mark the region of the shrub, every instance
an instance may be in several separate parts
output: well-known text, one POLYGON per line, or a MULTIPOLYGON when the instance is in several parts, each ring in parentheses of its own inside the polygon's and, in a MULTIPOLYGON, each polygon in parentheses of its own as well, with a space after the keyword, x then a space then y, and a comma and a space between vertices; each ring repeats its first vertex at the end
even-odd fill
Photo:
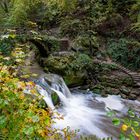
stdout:
POLYGON ((132 69, 139 69, 140 67, 140 43, 138 41, 126 39, 127 38, 122 38, 118 40, 115 40, 113 39, 108 42, 108 50, 107 50, 109 55, 116 61, 119 62, 125 66, 132 69))
POLYGON ((0 40, 0 52, 4 55, 9 55, 13 49, 15 44, 15 40, 12 40, 15 38, 15 34, 9 34, 7 35, 3 35, 1 39, 0 40))

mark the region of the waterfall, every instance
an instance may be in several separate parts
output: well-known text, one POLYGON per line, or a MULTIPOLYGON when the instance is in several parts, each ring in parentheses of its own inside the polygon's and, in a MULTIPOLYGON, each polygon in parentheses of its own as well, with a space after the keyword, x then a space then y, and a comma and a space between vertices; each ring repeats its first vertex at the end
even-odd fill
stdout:
POLYGON ((68 102, 67 101, 66 95, 65 97, 64 94, 58 90, 51 88, 52 90, 53 91, 58 95, 60 99, 63 104, 67 105, 68 102))
POLYGON ((54 107, 51 97, 51 95, 54 91, 57 94, 60 99, 62 103, 66 105, 68 102, 68 98, 71 97, 71 93, 67 86, 66 85, 63 79, 59 76, 55 74, 47 74, 43 75, 39 80, 36 81, 37 86, 36 84, 37 89, 41 96, 43 96, 43 98, 47 105, 48 105, 53 111, 55 107, 54 107))
POLYGON ((47 74, 42 76, 36 82, 37 85, 36 86, 38 91, 43 98, 47 105, 55 112, 57 112, 55 115, 58 113, 62 116, 63 116, 64 119, 56 119, 59 117, 54 116, 55 125, 54 123, 53 127, 59 129, 63 129, 67 127, 69 127, 73 130, 79 130, 80 128, 80 133, 93 134, 97 135, 95 136, 103 137, 108 136, 105 132, 98 127, 97 123, 101 121, 101 116, 106 114, 105 113, 105 112, 98 110, 95 105, 93 110, 89 105, 92 101, 90 95, 89 97, 84 95, 85 94, 71 94, 70 90, 69 90, 64 81, 61 77, 55 74, 47 74), (51 98, 51 94, 55 92, 57 94, 60 99, 62 106, 57 109, 55 109, 55 107, 51 98))
POLYGON ((60 130, 65 128, 70 127, 71 130, 80 130, 79 134, 94 135, 95 135, 100 138, 107 137, 112 137, 113 135, 114 140, 117 139, 119 133, 119 129, 113 126, 111 121, 106 115, 106 109, 108 108, 123 112, 123 111, 125 107, 121 98, 117 96, 111 96, 111 95, 106 98, 96 95, 90 92, 87 94, 83 94, 82 91, 73 91, 72 94, 61 77, 55 74, 46 74, 42 76, 36 81, 36 86, 38 91, 43 98, 46 103, 54 112, 54 119, 55 123, 54 123, 53 127, 60 130), (59 98, 61 103, 61 106, 56 109, 53 103, 51 96, 52 93, 56 93, 59 98), (59 115, 63 116, 63 119, 58 119, 57 115, 55 114, 59 113, 59 115))
POLYGON ((37 89, 41 96, 43 96, 44 101, 47 103, 48 107, 50 107, 53 111, 55 109, 55 105, 54 107, 51 97, 46 90, 41 87, 40 85, 36 85, 37 89))

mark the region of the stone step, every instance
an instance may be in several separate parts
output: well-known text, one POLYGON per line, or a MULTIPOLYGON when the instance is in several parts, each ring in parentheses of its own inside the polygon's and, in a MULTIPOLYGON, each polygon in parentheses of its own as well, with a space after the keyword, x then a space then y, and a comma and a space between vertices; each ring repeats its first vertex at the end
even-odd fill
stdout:
POLYGON ((136 86, 140 87, 140 75, 138 73, 134 72, 131 71, 126 68, 123 67, 123 66, 116 64, 119 68, 126 72, 130 75, 131 75, 136 85, 136 86))
POLYGON ((134 76, 136 76, 140 77, 140 75, 138 74, 128 73, 134 76))
POLYGON ((140 83, 135 84, 138 86, 140 86, 140 83))
POLYGON ((133 77, 133 79, 135 79, 140 80, 140 77, 133 77))
POLYGON ((140 76, 136 75, 132 75, 133 77, 137 77, 140 78, 140 76))
MULTIPOLYGON (((127 74, 131 75, 131 76, 133 79, 136 86, 140 87, 140 74, 136 72, 134 72, 122 66, 121 65, 114 62, 109 62, 105 61, 100 63, 112 64, 115 65, 120 69, 127 73, 127 74)), ((97 60, 99 63, 100 61, 99 59, 99 61, 97 60)))
POLYGON ((139 81, 140 83, 140 79, 139 78, 137 79, 138 78, 133 78, 134 81, 139 81))
MULTIPOLYGON (((140 77, 139 75, 133 75, 131 74, 133 77, 140 77)), ((130 74, 130 73, 129 73, 130 74)))
POLYGON ((135 79, 140 79, 140 77, 137 77, 131 76, 135 79))
POLYGON ((140 82, 140 80, 133 80, 137 83, 140 82))

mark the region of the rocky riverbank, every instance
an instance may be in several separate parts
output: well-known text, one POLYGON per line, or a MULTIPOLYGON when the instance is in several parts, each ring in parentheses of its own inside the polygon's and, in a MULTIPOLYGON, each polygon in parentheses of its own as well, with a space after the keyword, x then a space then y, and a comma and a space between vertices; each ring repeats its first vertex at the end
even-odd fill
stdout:
POLYGON ((59 50, 48 53, 50 54, 46 57, 42 57, 41 54, 37 53, 35 54, 38 62, 45 72, 50 73, 55 73, 61 75, 64 79, 66 83, 69 87, 73 87, 80 86, 83 88, 87 85, 86 88, 88 88, 94 92, 95 93, 100 94, 105 97, 109 95, 109 94, 114 95, 121 95, 122 98, 134 100, 136 99, 140 100, 139 90, 139 86, 136 86, 131 76, 117 66, 112 63, 102 63, 102 60, 96 62, 96 58, 89 57, 87 53, 81 53, 73 51, 70 47, 63 49, 61 48, 64 48, 63 43, 62 43, 59 49, 59 50))

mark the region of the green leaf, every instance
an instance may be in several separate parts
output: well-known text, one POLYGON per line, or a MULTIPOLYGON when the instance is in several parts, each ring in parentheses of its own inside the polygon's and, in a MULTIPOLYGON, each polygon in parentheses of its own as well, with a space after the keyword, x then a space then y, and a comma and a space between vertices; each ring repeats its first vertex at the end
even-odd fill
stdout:
POLYGON ((39 117, 36 115, 32 117, 32 121, 35 122, 39 122, 39 117))
POLYGON ((30 111, 29 113, 28 111, 27 117, 33 117, 34 113, 30 111))
POLYGON ((112 121, 115 126, 120 125, 120 119, 116 118, 112 118, 114 119, 112 121))
POLYGON ((135 140, 135 138, 131 133, 129 136, 130 140, 135 140))
POLYGON ((129 110, 128 113, 129 116, 133 118, 135 117, 135 113, 131 110, 129 110))
POLYGON ((50 121, 50 118, 48 116, 45 121, 45 124, 48 125, 50 121))
POLYGON ((33 133, 34 129, 33 127, 27 127, 23 129, 23 132, 27 135, 31 135, 33 133))
POLYGON ((137 121, 133 121, 132 124, 134 127, 138 127, 139 126, 139 122, 137 121))
POLYGON ((108 111, 110 112, 107 112, 107 116, 109 117, 113 117, 114 113, 112 111, 108 111))
POLYGON ((17 36, 14 34, 10 34, 9 37, 11 37, 13 39, 17 36))
POLYGON ((120 140, 126 140, 125 136, 123 135, 125 134, 121 134, 120 136, 120 140))
POLYGON ((0 116, 0 128, 5 128, 6 124, 6 118, 3 114, 3 116, 0 116))
POLYGON ((130 138, 126 138, 125 140, 132 140, 130 138))

